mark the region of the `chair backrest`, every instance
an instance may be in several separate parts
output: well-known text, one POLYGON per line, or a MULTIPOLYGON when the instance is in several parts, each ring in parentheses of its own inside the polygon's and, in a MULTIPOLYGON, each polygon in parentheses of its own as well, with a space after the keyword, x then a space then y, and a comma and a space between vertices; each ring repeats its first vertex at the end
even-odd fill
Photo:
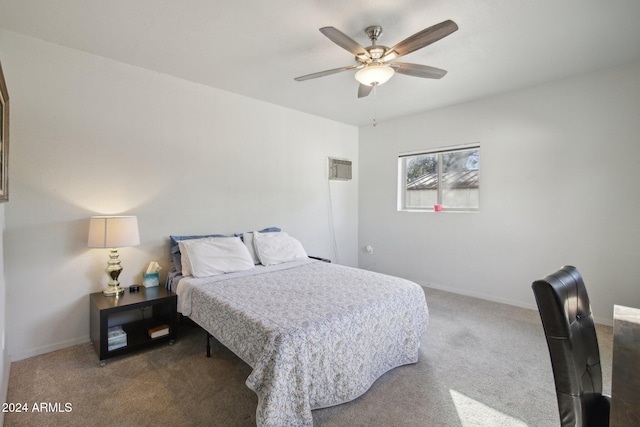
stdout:
POLYGON ((608 400, 602 397, 602 377, 598 344, 595 326, 588 296, 582 277, 574 266, 565 266, 556 272, 540 280, 533 282, 532 287, 538 307, 547 341, 553 370, 561 422, 561 426, 584 426, 595 425, 594 420, 606 420, 607 426, 609 415, 608 400))

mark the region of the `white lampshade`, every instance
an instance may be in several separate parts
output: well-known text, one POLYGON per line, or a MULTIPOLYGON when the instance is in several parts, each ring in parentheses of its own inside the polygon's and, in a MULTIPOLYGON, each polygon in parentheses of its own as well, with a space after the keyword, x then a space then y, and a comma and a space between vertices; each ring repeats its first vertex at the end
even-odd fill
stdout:
POLYGON ((88 240, 88 247, 95 248, 117 248, 133 246, 140 244, 137 216, 92 216, 90 222, 88 240))
POLYGON ((386 82, 394 75, 395 71, 390 67, 386 65, 378 64, 370 64, 356 72, 355 77, 358 82, 367 86, 380 85, 386 82))

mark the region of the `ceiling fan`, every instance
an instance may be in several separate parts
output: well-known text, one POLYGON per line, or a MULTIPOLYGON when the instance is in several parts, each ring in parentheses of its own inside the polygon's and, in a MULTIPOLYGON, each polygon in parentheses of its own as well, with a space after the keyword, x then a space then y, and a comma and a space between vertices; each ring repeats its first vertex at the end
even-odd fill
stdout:
POLYGON ((365 48, 351 38, 334 27, 324 27, 319 30, 333 42, 355 55, 356 64, 306 75, 295 78, 296 81, 303 81, 354 69, 358 70, 354 76, 359 83, 358 98, 367 97, 374 87, 382 84, 389 80, 395 72, 416 77, 438 79, 442 78, 448 71, 437 68, 416 64, 396 62, 397 59, 412 52, 427 46, 445 37, 458 30, 457 24, 451 20, 447 20, 423 30, 409 37, 390 48, 375 43, 382 32, 382 26, 371 26, 366 28, 365 32, 371 41, 371 46, 365 48))

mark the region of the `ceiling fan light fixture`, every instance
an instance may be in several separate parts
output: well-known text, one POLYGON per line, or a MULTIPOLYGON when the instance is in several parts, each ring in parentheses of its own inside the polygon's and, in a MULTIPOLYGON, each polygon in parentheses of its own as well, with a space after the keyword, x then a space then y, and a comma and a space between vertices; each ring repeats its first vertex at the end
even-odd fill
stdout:
POLYGON ((365 67, 359 70, 355 75, 355 79, 360 83, 369 86, 380 85, 385 83, 392 77, 395 72, 393 68, 389 67, 388 65, 378 64, 370 64, 365 67))

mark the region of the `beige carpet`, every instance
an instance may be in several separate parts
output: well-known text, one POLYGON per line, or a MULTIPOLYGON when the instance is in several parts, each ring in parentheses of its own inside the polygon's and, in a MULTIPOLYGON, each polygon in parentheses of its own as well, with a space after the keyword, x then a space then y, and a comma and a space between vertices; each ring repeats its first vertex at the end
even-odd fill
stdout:
MULTIPOLYGON (((430 311, 430 324, 422 342, 420 361, 416 364, 394 369, 377 380, 365 395, 349 403, 313 412, 315 426, 553 426, 559 424, 552 374, 546 344, 537 312, 434 290, 425 289, 430 311)), ((131 355, 109 360, 105 367, 100 367, 92 345, 86 344, 12 363, 7 402, 27 403, 29 413, 5 413, 5 426, 255 426, 256 395, 243 384, 251 369, 221 344, 214 345, 212 358, 205 358, 205 333, 195 326, 185 322, 180 328, 178 341, 172 346, 165 345, 131 355), (33 406, 43 402, 64 412, 32 412, 33 406)), ((610 392, 612 328, 598 326, 606 393, 610 392)))

